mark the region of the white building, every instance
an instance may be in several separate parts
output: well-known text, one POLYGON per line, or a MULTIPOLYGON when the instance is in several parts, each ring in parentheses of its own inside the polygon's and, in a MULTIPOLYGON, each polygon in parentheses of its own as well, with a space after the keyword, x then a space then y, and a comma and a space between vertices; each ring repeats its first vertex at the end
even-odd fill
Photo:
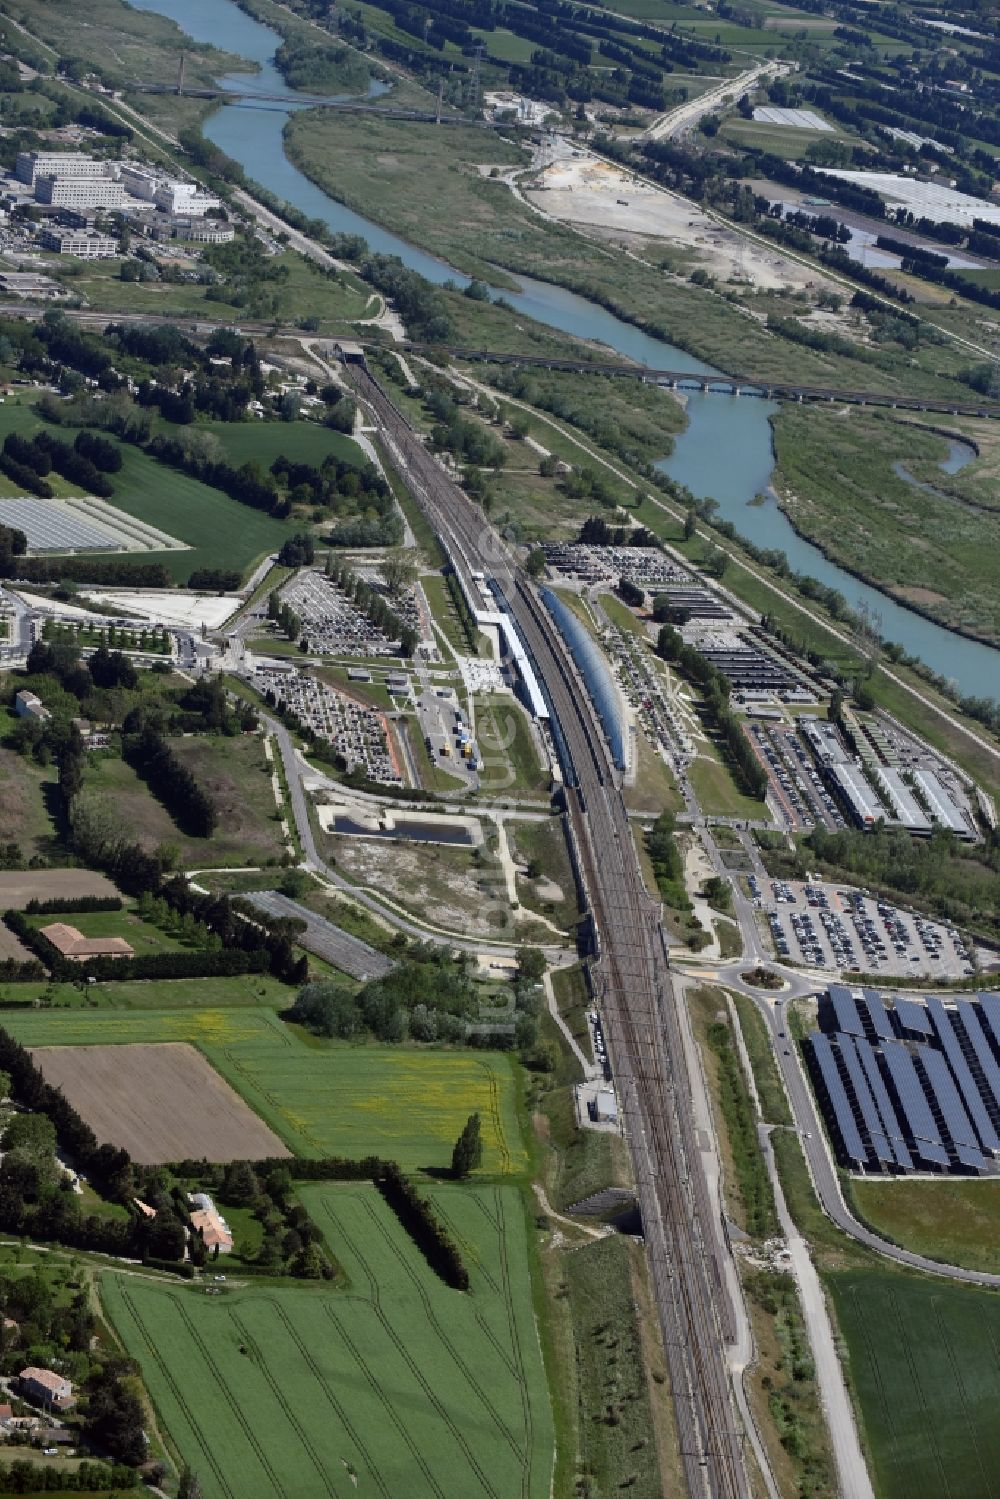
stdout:
POLYGON ((209 220, 180 217, 172 220, 172 231, 175 238, 185 241, 212 244, 230 243, 235 238, 235 229, 231 223, 215 219, 209 220))
POLYGON ((124 187, 118 182, 105 178, 69 178, 46 175, 36 178, 35 197, 39 203, 72 208, 116 208, 125 207, 129 200, 124 187))
POLYGON ((147 202, 153 202, 156 191, 162 180, 161 176, 151 169, 132 163, 127 163, 122 166, 119 177, 120 182, 132 196, 147 202))
POLYGON ((43 151, 32 151, 18 153, 15 172, 19 181, 34 187, 37 177, 52 175, 67 178, 98 178, 114 176, 115 164, 100 160, 80 153, 43 151))
POLYGON ((94 230, 46 228, 40 233, 40 242, 44 248, 54 252, 85 259, 114 258, 120 254, 119 245, 114 238, 94 230))
POLYGON ((204 192, 197 184, 171 180, 167 180, 160 183, 155 192, 153 200, 158 208, 167 213, 201 217, 210 210, 218 209, 221 205, 220 199, 204 192))

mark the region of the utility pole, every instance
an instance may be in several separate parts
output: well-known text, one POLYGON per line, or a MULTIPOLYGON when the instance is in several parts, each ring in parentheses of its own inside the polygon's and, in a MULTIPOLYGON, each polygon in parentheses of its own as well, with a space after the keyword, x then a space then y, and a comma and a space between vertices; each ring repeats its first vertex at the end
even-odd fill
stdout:
POLYGON ((480 111, 480 77, 481 61, 485 50, 483 44, 479 43, 475 46, 472 72, 469 87, 469 101, 473 115, 478 115, 480 111))
POLYGON ((178 96, 182 96, 184 91, 184 83, 186 59, 186 52, 182 51, 180 55, 176 91, 178 96))
POLYGON ((444 80, 443 75, 439 81, 435 123, 440 126, 443 104, 444 80))

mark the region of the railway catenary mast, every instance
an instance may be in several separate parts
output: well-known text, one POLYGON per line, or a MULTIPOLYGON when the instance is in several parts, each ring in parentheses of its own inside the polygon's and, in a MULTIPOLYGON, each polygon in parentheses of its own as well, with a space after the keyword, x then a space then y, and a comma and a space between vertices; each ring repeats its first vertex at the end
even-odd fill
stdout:
POLYGON ((644 888, 625 806, 606 742, 586 691, 530 581, 515 564, 483 516, 447 476, 366 368, 353 364, 344 370, 359 398, 370 408, 403 478, 444 543, 455 568, 469 581, 472 571, 484 571, 499 584, 537 670, 561 730, 568 815, 595 928, 597 949, 593 969, 610 1055, 624 1111, 676 1414, 681 1459, 691 1499, 750 1499, 742 1433, 727 1370, 726 1345, 736 1341, 735 1313, 725 1283, 721 1229, 712 1208, 692 1120, 690 1081, 658 908, 644 888))

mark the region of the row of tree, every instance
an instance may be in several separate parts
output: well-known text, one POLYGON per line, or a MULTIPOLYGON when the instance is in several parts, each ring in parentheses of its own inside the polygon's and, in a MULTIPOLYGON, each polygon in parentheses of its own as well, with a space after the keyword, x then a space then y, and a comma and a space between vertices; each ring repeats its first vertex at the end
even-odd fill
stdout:
POLYGON ((673 665, 701 690, 705 713, 715 724, 725 745, 734 774, 747 794, 763 801, 766 795, 768 784, 766 771, 756 756, 744 731, 742 722, 729 708, 729 681, 697 648, 686 644, 678 631, 669 624, 662 624, 658 635, 657 646, 658 654, 673 665))

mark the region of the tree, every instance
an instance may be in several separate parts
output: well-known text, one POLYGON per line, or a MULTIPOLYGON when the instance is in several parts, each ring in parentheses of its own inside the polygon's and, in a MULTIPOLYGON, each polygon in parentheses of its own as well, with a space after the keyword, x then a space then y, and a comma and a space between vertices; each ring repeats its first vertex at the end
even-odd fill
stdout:
POLYGON ((197 1474, 186 1464, 181 1473, 177 1499, 202 1499, 203 1492, 197 1474))
POLYGON ((220 1193, 223 1202, 235 1206, 251 1205, 260 1195, 259 1183, 249 1161, 237 1160, 227 1164, 220 1193))
POLYGON ((547 562, 543 548, 534 548, 529 553, 525 563, 526 569, 532 578, 540 577, 544 571, 547 562))
POLYGON ((482 1164, 483 1151, 480 1114, 472 1113, 454 1145, 451 1167, 452 1175, 457 1179, 465 1179, 482 1164))
POLYGON ((546 970, 547 964, 544 953, 537 947, 524 946, 517 951, 517 974, 518 980, 530 983, 536 983, 540 981, 546 970))
POLYGON ((683 529, 683 535, 685 540, 689 540, 694 536, 696 528, 696 516, 693 509, 688 509, 685 514, 683 529))

